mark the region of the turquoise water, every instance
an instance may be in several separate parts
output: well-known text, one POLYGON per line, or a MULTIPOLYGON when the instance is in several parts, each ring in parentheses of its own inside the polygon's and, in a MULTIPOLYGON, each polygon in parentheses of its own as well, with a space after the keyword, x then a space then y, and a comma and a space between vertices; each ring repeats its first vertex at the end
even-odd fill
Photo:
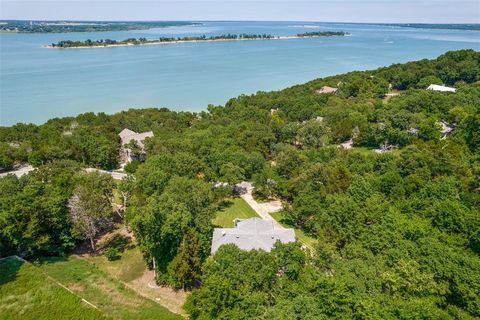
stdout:
POLYGON ((473 31, 415 29, 371 25, 349 24, 287 22, 206 22, 200 25, 136 31, 58 34, 0 34, 0 125, 9 125, 19 122, 41 123, 51 118, 78 114, 89 111, 113 113, 117 111, 135 107, 167 107, 171 109, 197 111, 206 109, 208 104, 224 104, 229 98, 242 94, 250 94, 260 90, 276 90, 316 78, 349 71, 370 69, 391 64, 424 58, 433 58, 449 50, 468 48, 480 50, 480 33, 473 31), (317 30, 341 30, 350 32, 352 36, 344 37, 264 41, 241 41, 206 43, 191 43, 91 49, 49 49, 42 46, 61 40, 112 39, 122 40, 131 37, 145 37, 151 39, 167 35, 181 36, 190 35, 215 35, 227 33, 265 33, 275 35, 288 35, 317 30))

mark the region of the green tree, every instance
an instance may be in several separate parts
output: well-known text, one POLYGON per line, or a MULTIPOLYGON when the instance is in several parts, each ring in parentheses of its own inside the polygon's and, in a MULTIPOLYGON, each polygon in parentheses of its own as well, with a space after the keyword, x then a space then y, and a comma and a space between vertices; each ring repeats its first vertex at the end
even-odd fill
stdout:
POLYGON ((169 265, 169 271, 174 280, 175 287, 181 288, 186 291, 193 288, 196 282, 200 277, 201 273, 202 261, 200 257, 201 253, 200 242, 196 231, 192 229, 188 229, 185 233, 177 254, 169 265))

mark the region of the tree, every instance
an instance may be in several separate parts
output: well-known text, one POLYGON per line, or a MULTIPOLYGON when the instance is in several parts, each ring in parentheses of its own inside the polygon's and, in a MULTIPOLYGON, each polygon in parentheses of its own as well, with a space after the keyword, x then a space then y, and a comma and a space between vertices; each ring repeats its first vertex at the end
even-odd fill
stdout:
POLYGON ((201 251, 199 238, 196 231, 190 228, 185 233, 177 254, 169 265, 170 273, 174 279, 175 287, 181 287, 185 291, 193 288, 196 282, 200 277, 201 273, 202 261, 200 258, 201 251))
POLYGON ((89 239, 92 251, 96 252, 95 243, 95 239, 99 232, 110 225, 113 212, 111 203, 112 199, 113 180, 110 175, 93 172, 91 173, 83 173, 78 176, 78 183, 71 198, 69 199, 68 204, 72 221, 72 231, 79 239, 89 239))
POLYGON ((221 180, 227 182, 231 185, 243 181, 245 178, 245 174, 244 176, 245 171, 240 167, 234 164, 229 162, 222 166, 220 170, 221 178, 221 180))
POLYGON ((440 139, 440 127, 436 120, 432 118, 428 118, 419 124, 419 131, 418 135, 421 139, 426 140, 436 140, 440 139))
MULTIPOLYGON (((179 252, 180 248, 184 242, 183 254, 195 252, 199 261, 204 261, 210 251, 210 237, 212 229, 211 220, 213 216, 212 207, 214 197, 209 184, 198 180, 184 177, 173 177, 160 195, 159 192, 145 201, 134 196, 127 210, 126 219, 135 234, 139 246, 144 255, 145 259, 150 265, 155 258, 158 273, 157 280, 162 283, 169 283, 176 275, 170 272, 174 270, 184 272, 179 261, 175 263, 176 269, 169 269, 169 265, 179 252), (184 239, 189 228, 196 231, 194 238, 198 236, 199 246, 188 247, 197 240, 194 240, 191 244, 189 239, 184 239)), ((191 285, 184 278, 183 285, 191 285)))
POLYGON ((323 121, 311 120, 299 128, 298 133, 299 141, 306 146, 315 148, 319 148, 328 144, 330 140, 330 130, 323 121))
POLYGON ((432 84, 441 85, 443 84, 441 79, 435 76, 431 75, 423 78, 417 83, 416 87, 420 89, 425 89, 432 84))
POLYGON ((2 247, 1 255, 14 254, 26 257, 34 257, 44 255, 56 255, 63 254, 75 245, 71 232, 71 224, 68 214, 67 203, 74 187, 74 175, 81 169, 74 161, 56 161, 38 168, 29 174, 19 179, 12 175, 0 179, 0 247, 2 247))
POLYGON ((140 160, 143 153, 143 151, 136 140, 131 140, 130 142, 125 145, 125 148, 129 149, 130 151, 131 158, 136 160, 140 160))

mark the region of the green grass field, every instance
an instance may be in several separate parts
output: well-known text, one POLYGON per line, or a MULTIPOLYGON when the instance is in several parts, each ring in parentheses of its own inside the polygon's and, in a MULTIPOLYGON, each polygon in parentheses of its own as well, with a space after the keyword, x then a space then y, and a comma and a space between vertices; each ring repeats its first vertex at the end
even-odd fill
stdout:
POLYGON ((14 258, 8 258, 0 261, 0 318, 5 320, 10 319, 40 320, 61 319, 109 319, 99 311, 81 301, 81 299, 58 285, 51 279, 46 276, 36 267, 30 263, 21 261, 14 258))
POLYGON ((107 273, 127 285, 141 295, 142 295, 154 300, 163 306, 176 313, 185 316, 185 312, 183 308, 188 293, 181 290, 174 290, 168 287, 152 288, 148 286, 149 281, 152 281, 154 276, 152 271, 147 271, 147 266, 138 247, 134 246, 123 252, 118 260, 108 261, 106 257, 102 255, 94 256, 85 256, 84 259, 93 264, 101 270, 107 273))
MULTIPOLYGON (((72 256, 67 259, 45 259, 35 264, 47 274, 66 286, 74 292, 98 307, 105 315, 115 319, 160 319, 164 320, 175 319, 182 319, 182 317, 171 312, 157 303, 141 296, 118 280, 92 263, 79 257, 72 256)), ((139 271, 135 266, 135 270, 127 272, 121 276, 127 279, 136 276, 139 271)))
POLYGON ((134 248, 128 249, 123 252, 120 259, 112 261, 108 261, 105 256, 101 255, 97 256, 92 256, 86 257, 86 259, 96 265, 100 269, 112 275, 116 278, 127 283, 139 278, 142 276, 147 267, 144 261, 141 253, 139 249, 135 247, 134 248))
POLYGON ((287 228, 294 228, 296 237, 301 243, 305 245, 311 250, 313 250, 315 246, 317 240, 314 238, 308 235, 302 230, 295 228, 292 226, 288 224, 283 221, 283 215, 282 211, 278 211, 280 212, 271 213, 271 216, 276 220, 283 226, 287 228))
POLYGON ((255 211, 241 198, 234 198, 229 201, 226 207, 218 211, 215 217, 212 222, 215 226, 226 228, 231 228, 234 226, 232 221, 236 218, 246 219, 247 218, 256 217, 257 215, 255 211))

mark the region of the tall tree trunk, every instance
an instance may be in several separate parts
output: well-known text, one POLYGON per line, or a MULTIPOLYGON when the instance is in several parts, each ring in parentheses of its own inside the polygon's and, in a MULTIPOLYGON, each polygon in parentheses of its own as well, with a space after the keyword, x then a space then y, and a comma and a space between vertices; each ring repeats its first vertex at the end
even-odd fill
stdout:
POLYGON ((90 237, 90 241, 93 252, 96 252, 95 244, 94 239, 93 237, 90 237))

